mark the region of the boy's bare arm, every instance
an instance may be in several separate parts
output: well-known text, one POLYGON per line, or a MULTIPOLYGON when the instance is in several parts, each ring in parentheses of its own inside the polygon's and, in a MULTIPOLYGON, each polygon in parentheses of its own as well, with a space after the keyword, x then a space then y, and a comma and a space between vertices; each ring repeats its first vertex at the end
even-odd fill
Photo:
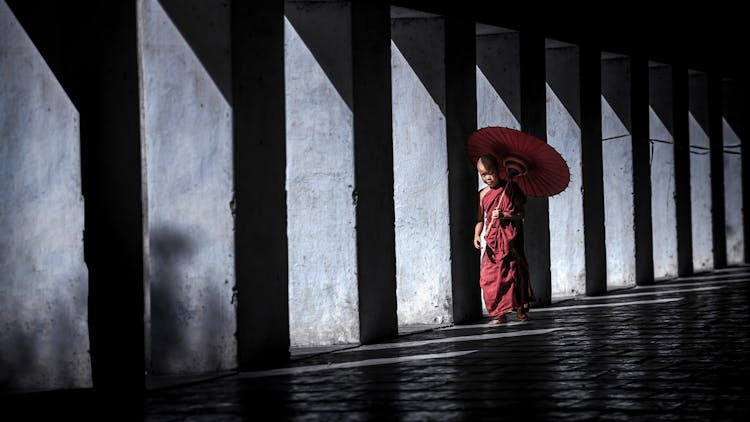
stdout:
POLYGON ((474 240, 473 242, 476 249, 481 249, 481 235, 483 228, 483 223, 484 215, 483 210, 481 205, 481 201, 483 196, 482 193, 484 190, 479 192, 479 197, 474 234, 474 240))

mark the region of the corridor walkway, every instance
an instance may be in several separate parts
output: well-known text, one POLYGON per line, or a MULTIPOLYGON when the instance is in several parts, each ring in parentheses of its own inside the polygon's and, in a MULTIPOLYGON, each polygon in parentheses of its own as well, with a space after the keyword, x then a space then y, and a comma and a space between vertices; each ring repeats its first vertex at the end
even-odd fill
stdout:
POLYGON ((255 372, 235 373, 202 382, 154 387, 149 391, 146 408, 146 421, 219 420, 470 420, 509 420, 520 416, 526 420, 585 421, 746 420, 750 413, 750 390, 745 385, 750 375, 750 267, 741 267, 659 282, 654 285, 614 291, 604 296, 571 299, 531 310, 529 322, 519 323, 510 315, 508 325, 493 328, 485 323, 440 328, 404 335, 395 341, 316 354, 298 354, 287 367, 255 372))

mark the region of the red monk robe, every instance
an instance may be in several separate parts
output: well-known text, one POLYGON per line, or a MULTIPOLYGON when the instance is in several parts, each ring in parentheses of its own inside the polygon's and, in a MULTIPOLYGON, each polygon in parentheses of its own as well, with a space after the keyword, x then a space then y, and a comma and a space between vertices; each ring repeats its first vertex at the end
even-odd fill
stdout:
POLYGON ((480 274, 480 282, 487 311, 491 317, 496 317, 515 310, 525 312, 533 296, 529 280, 529 269, 525 255, 521 222, 503 218, 492 220, 491 215, 501 201, 499 208, 501 215, 522 212, 527 198, 515 183, 510 183, 506 193, 502 194, 505 183, 501 183, 496 189, 489 189, 482 199, 481 203, 485 217, 486 247, 481 261, 480 274))

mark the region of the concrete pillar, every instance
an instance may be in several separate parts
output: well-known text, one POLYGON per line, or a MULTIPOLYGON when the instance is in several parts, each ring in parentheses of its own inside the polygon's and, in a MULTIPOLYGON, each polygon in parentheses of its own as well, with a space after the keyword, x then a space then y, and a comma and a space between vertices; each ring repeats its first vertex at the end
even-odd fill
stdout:
POLYGON ((289 357, 289 317, 286 192, 285 188, 286 160, 284 104, 284 37, 283 0, 262 2, 233 2, 231 8, 232 100, 233 145, 235 208, 235 244, 234 259, 237 294, 237 340, 239 368, 243 370, 272 365, 289 357))
POLYGON ((352 21, 354 132, 354 168, 356 204, 357 267, 359 299, 360 342, 366 343, 397 335, 398 331, 396 292, 396 261, 394 219, 394 196, 390 61, 391 57, 390 30, 391 25, 390 6, 381 2, 352 2, 352 21))
POLYGON ((727 264, 725 208, 724 171, 723 164, 724 160, 723 145, 722 106, 721 77, 714 72, 707 76, 707 106, 708 132, 710 147, 711 205, 710 203, 712 244, 714 268, 725 268, 727 264))
POLYGON ((356 200, 353 141, 352 54, 351 10, 349 2, 303 2, 287 1, 285 5, 285 66, 287 159, 286 176, 289 254, 289 297, 290 341, 293 346, 323 345, 359 342, 359 296, 357 288, 356 217, 356 200))
POLYGON ((234 247, 233 239, 232 132, 229 13, 219 0, 210 2, 198 1, 142 0, 140 4, 140 43, 142 80, 144 175, 146 190, 147 279, 150 287, 151 370, 155 373, 180 374, 232 369, 236 367, 234 247))
MULTIPOLYGON (((578 47, 548 39, 546 58, 547 72, 547 142, 560 153, 567 163, 571 174, 569 187, 560 194, 549 199, 549 221, 550 239, 549 243, 552 279, 552 296, 558 298, 587 293, 587 288, 585 231, 583 186, 584 181, 582 156, 583 144, 581 97, 582 82, 580 53, 578 47)), ((591 146, 597 151, 601 151, 600 137, 597 146, 591 146)), ((600 120, 602 115, 598 112, 595 116, 600 120)), ((596 82, 600 79, 597 73, 596 82)))
MULTIPOLYGON (((607 255, 605 237, 605 227, 602 150, 601 60, 601 51, 590 45, 583 45, 580 50, 581 115, 580 119, 581 129, 581 162, 582 166, 584 234, 586 285, 586 295, 594 295, 607 292, 607 255)), ((627 246, 623 246, 622 252, 626 253, 627 246)), ((627 241, 620 239, 626 245, 627 241)))
POLYGON ((606 262, 607 289, 632 286, 636 278, 634 216, 634 189, 633 178, 634 162, 633 157, 631 87, 631 63, 628 57, 604 53, 602 57, 601 70, 601 101, 602 159, 605 212, 606 262))
POLYGON ((392 98, 394 159, 394 192, 396 243, 398 319, 400 325, 449 323, 453 321, 452 287, 449 215, 446 112, 445 21, 437 16, 405 9, 392 8, 392 41, 392 98))
MULTIPOLYGON (((545 85, 546 75, 546 58, 545 39, 541 34, 531 29, 526 29, 519 32, 520 95, 521 128, 525 132, 542 140, 547 140, 547 93, 545 85)), ((550 201, 546 198, 529 198, 526 207, 526 215, 524 221, 524 239, 526 253, 530 268, 530 279, 537 304, 550 304, 553 293, 551 271, 550 201)))
POLYGON ((451 281, 452 285, 451 295, 453 304, 452 317, 455 323, 469 322, 481 317, 482 313, 479 279, 478 254, 473 245, 473 235, 476 218, 477 197, 476 190, 477 172, 466 156, 465 143, 468 138, 477 128, 476 65, 476 43, 475 22, 458 17, 446 18, 446 120, 449 206, 451 281))
POLYGON ((689 71, 688 84, 689 144, 690 150, 689 161, 691 217, 692 251, 693 271, 698 272, 714 269, 712 225, 712 207, 711 154, 709 132, 708 78, 704 72, 689 71))
POLYGON ((83 252, 84 209, 81 185, 79 135, 80 123, 78 110, 5 1, 0 0, 0 176, 0 275, 0 384, 3 390, 17 391, 86 388, 92 386, 87 319, 88 275, 83 252))
POLYGON ((677 243, 677 231, 675 197, 676 192, 674 154, 673 77, 673 69, 668 65, 650 62, 648 72, 648 82, 650 158, 651 165, 650 180, 652 188, 651 203, 654 273, 654 278, 663 279, 678 276, 677 243))
POLYGON ((631 125, 633 169, 634 239, 635 265, 635 284, 640 285, 654 284, 654 261, 652 201, 651 168, 651 146, 649 134, 649 74, 648 61, 640 53, 631 57, 629 87, 631 95, 630 117, 631 125))
POLYGON ((681 65, 677 64, 673 68, 672 79, 674 156, 675 198, 677 236, 677 248, 678 276, 685 276, 693 274, 694 268, 694 258, 692 236, 692 215, 691 158, 690 144, 691 140, 691 133, 697 129, 691 121, 689 114, 689 90, 688 70, 681 65))
POLYGON ((725 203, 725 224, 727 261, 727 265, 738 265, 748 261, 747 256, 747 221, 746 214, 748 207, 743 204, 743 198, 747 196, 748 187, 743 185, 742 181, 749 179, 742 176, 747 173, 746 164, 747 149, 742 147, 748 144, 743 139, 747 125, 743 111, 743 106, 748 100, 742 96, 738 85, 734 80, 724 79, 721 84, 722 96, 722 115, 723 159, 725 203))

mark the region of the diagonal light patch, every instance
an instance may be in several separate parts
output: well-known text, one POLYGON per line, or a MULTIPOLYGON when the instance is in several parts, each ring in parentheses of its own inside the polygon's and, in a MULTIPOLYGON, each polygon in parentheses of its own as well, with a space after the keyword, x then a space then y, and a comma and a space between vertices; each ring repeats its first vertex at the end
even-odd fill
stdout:
POLYGON ((750 282, 750 278, 742 278, 744 279, 732 280, 702 280, 701 283, 694 282, 678 283, 666 285, 640 286, 636 288, 641 289, 666 289, 678 287, 683 287, 696 286, 696 284, 704 284, 702 283, 720 284, 745 283, 750 282))
MULTIPOLYGON (((743 223, 743 210, 742 156, 742 140, 727 119, 722 115, 723 139, 724 192, 724 198, 727 263, 730 265, 743 263, 745 254, 744 237, 744 224, 750 224, 750 222, 743 223)), ((745 146, 745 154, 749 153, 745 146)))
POLYGON ((476 350, 463 351, 431 354, 426 354, 389 358, 382 358, 340 363, 315 365, 286 368, 279 368, 270 370, 240 373, 237 377, 242 379, 286 375, 295 375, 328 370, 357 368, 362 367, 404 363, 424 360, 454 358, 470 354, 476 352, 476 350))
POLYGON ((595 300, 604 299, 625 298, 654 295, 662 295, 678 293, 707 291, 721 289, 725 286, 709 286, 707 287, 701 287, 690 289, 664 290, 634 293, 617 294, 604 296, 584 296, 576 298, 576 300, 595 300))
MULTIPOLYGON (((477 127, 498 126, 503 126, 521 130, 520 122, 515 117, 502 97, 496 90, 482 70, 477 64, 476 71, 477 119, 477 127)), ((479 190, 486 186, 479 175, 477 175, 479 190)), ((482 242, 484 242, 484 236, 482 236, 482 242)))
POLYGON ((547 129, 547 142, 560 153, 567 163, 570 171, 570 182, 567 188, 559 194, 549 198, 550 270, 553 289, 552 294, 579 294, 585 291, 585 279, 584 232, 579 228, 584 227, 583 217, 581 143, 581 130, 577 122, 561 99, 548 83, 546 83, 546 93, 547 129))
POLYGON ((622 286, 629 284, 629 275, 636 273, 634 231, 633 174, 632 136, 619 115, 604 95, 601 96, 602 132, 602 143, 604 210, 605 229, 607 286, 622 286))
POLYGON ((716 274, 694 275, 686 277, 678 277, 673 280, 684 281, 692 280, 693 283, 698 282, 709 282, 730 281, 734 281, 729 279, 731 277, 736 277, 740 276, 747 277, 736 281, 750 281, 750 278, 747 278, 748 274, 743 271, 741 274, 735 275, 725 273, 721 274, 716 274), (726 279, 728 280, 720 280, 722 279, 726 279))
MULTIPOLYGON (((438 329, 439 331, 450 330, 456 330, 478 328, 485 328, 489 327, 496 328, 501 328, 497 326, 490 326, 486 321, 485 323, 475 324, 458 325, 454 325, 438 329)), ((517 321, 510 321, 501 325, 503 327, 509 327, 521 325, 525 325, 527 322, 517 321)))
MULTIPOLYGON (((448 160, 446 144, 447 134, 444 114, 415 69, 419 64, 410 64, 393 39, 391 45, 391 54, 394 210, 398 322, 403 325, 418 324, 428 320, 438 323, 450 320, 451 276, 450 258, 449 201, 447 177, 448 171, 448 160)), ((404 50, 410 46, 402 46, 404 50)))
POLYGON ((342 350, 333 353, 345 353, 359 351, 365 351, 391 349, 397 349, 447 343, 456 343, 470 341, 480 341, 497 339, 502 338, 507 338, 546 334, 561 330, 572 329, 567 327, 556 328, 528 330, 498 333, 484 334, 426 340, 395 343, 386 343, 382 344, 366 345, 355 348, 342 350))
POLYGON ((290 334, 291 343, 295 345, 355 343, 359 341, 359 302, 357 294, 356 207, 352 199, 352 188, 354 184, 353 113, 305 40, 286 15, 284 19, 285 67, 286 157, 287 222, 289 275, 288 287, 290 334))
POLYGON ((529 310, 535 313, 540 312, 559 311, 564 310, 593 308, 610 307, 616 307, 646 304, 653 304, 673 302, 683 300, 682 298, 670 298, 668 299, 661 299, 637 301, 614 303, 579 305, 564 306, 556 307, 534 308, 529 310))
POLYGON ((476 67, 477 101, 478 106, 477 123, 477 127, 494 126, 503 126, 521 130, 520 123, 513 114, 501 96, 495 89, 478 64, 476 67))
POLYGON ((672 143, 673 139, 672 135, 669 130, 666 126, 661 118, 651 106, 649 106, 650 126, 650 137, 659 142, 668 143, 672 143))

